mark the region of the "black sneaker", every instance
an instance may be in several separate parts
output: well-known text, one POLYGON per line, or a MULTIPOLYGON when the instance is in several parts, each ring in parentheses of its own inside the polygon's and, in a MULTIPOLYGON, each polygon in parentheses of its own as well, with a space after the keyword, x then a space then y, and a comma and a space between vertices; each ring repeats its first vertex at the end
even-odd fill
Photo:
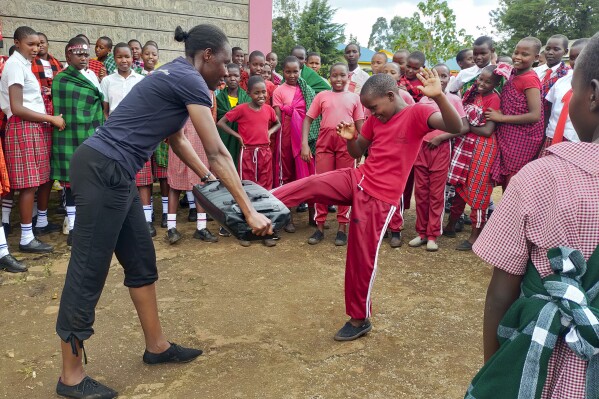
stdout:
POLYGON ((15 273, 25 272, 29 269, 25 266, 11 255, 12 254, 8 254, 1 258, 0 259, 0 269, 8 272, 15 273))
POLYGON ((218 242, 218 237, 215 236, 206 228, 200 230, 196 230, 193 235, 194 238, 197 239, 201 240, 205 242, 212 243, 218 242))
POLYGON ((328 208, 328 212, 331 213, 336 213, 337 211, 337 207, 334 205, 329 205, 328 208))
POLYGON ((143 357, 143 362, 147 364, 178 363, 186 363, 192 361, 203 353, 201 349, 185 348, 183 347, 171 342, 170 348, 160 354, 156 354, 145 351, 143 357))
POLYGON ((313 234, 308 240, 308 244, 313 245, 315 245, 321 242, 324 238, 324 233, 317 229, 313 234))
POLYGON ((362 336, 371 331, 372 327, 370 322, 367 318, 360 326, 354 327, 349 321, 338 331, 334 337, 335 341, 349 341, 354 340, 362 336))
POLYGON ((43 236, 52 233, 57 232, 62 230, 62 226, 58 224, 52 223, 49 222, 47 226, 38 228, 39 227, 33 227, 33 232, 35 236, 43 236))
POLYGON ((467 225, 472 225, 472 221, 469 215, 464 214, 463 216, 464 224, 467 225))
POLYGON ((401 232, 391 232, 391 236, 390 245, 391 248, 398 248, 402 246, 403 242, 401 234, 401 232))
POLYGON ((188 217, 188 221, 191 222, 196 222, 197 220, 197 208, 190 208, 188 217))
POLYGON ((294 233, 296 232, 296 228, 294 224, 291 222, 284 227, 284 231, 288 233, 294 233))
POLYGON ((218 235, 224 237, 230 237, 231 235, 224 227, 220 226, 218 235))
POLYGON ((299 213, 305 212, 308 211, 308 204, 306 203, 302 203, 296 208, 296 212, 299 213))
POLYGON ((163 213, 162 215, 161 224, 161 228, 167 228, 168 224, 167 222, 168 220, 167 214, 163 213))
POLYGON ((341 231, 337 231, 336 237, 335 240, 335 245, 338 246, 343 246, 347 245, 347 236, 345 232, 341 231))
POLYGON ((12 232, 12 228, 10 224, 11 223, 3 223, 3 225, 4 231, 6 236, 10 235, 12 232))
POLYGON ((19 244, 19 251, 25 253, 49 253, 53 252, 53 246, 44 243, 35 237, 31 242, 25 245, 19 244))
POLYGON ((148 227, 151 237, 155 237, 157 233, 155 228, 152 222, 147 222, 148 227))
POLYGON ((264 246, 268 247, 272 247, 276 246, 276 241, 273 239, 265 239, 262 241, 264 246))
POLYGON ((180 208, 187 208, 189 207, 189 203, 185 194, 180 200, 179 202, 180 208))
POLYGON ((461 232, 463 231, 465 222, 464 221, 463 214, 458 220, 455 225, 454 231, 457 233, 461 232))
POLYGON ((59 378, 56 389, 56 393, 60 396, 72 398, 89 399, 110 399, 115 398, 119 395, 117 392, 95 380, 88 376, 86 376, 80 383, 74 386, 65 385, 59 378))
POLYGON ((442 235, 449 238, 455 238, 457 236, 455 231, 451 231, 443 230, 442 235))
POLYGON ((472 251, 473 244, 471 243, 467 240, 465 240, 456 247, 455 249, 459 251, 472 251))
POLYGON ((179 241, 182 237, 182 236, 179 231, 175 228, 170 228, 172 229, 167 230, 167 237, 166 237, 168 241, 171 245, 174 244, 179 241))

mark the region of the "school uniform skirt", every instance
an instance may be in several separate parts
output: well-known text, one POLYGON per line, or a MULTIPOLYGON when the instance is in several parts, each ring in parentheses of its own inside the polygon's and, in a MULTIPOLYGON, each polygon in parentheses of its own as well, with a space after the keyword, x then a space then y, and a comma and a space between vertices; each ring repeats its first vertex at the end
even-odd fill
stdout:
POLYGON ((11 188, 15 190, 37 187, 49 181, 50 175, 50 165, 51 141, 49 146, 47 135, 41 123, 25 121, 18 117, 13 115, 8 120, 5 137, 5 157, 11 188))
POLYGON ((152 169, 151 162, 147 161, 144 165, 142 169, 137 173, 136 178, 136 186, 139 187, 147 186, 153 184, 152 169))
MULTIPOLYGON (((201 183, 201 178, 196 174, 181 161, 169 146, 169 151, 167 180, 170 187, 175 190, 187 191, 192 189, 193 186, 201 183)), ((208 160, 203 148, 201 141, 192 124, 190 119, 188 119, 184 128, 184 133, 191 144, 192 147, 199 157, 202 162, 208 167, 209 165, 208 160)))

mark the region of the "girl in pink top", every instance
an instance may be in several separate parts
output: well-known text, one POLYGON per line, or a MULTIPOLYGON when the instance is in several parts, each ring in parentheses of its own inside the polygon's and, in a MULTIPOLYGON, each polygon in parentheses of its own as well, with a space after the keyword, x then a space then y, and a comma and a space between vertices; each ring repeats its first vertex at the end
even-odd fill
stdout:
MULTIPOLYGON (((359 95, 344 90, 348 81, 348 66, 343 63, 337 63, 330 68, 330 80, 332 87, 332 91, 322 91, 315 98, 304 120, 302 135, 302 147, 301 158, 307 162, 312 162, 313 157, 309 142, 309 133, 311 125, 315 119, 322 115, 319 134, 315 145, 316 173, 319 174, 339 169, 355 167, 355 160, 347 151, 346 141, 338 135, 336 131, 337 125, 341 122, 354 122, 359 133, 365 118, 359 95)), ((315 204, 315 218, 317 229, 307 242, 313 245, 319 243, 324 237, 324 225, 328 212, 328 204, 315 204)), ((347 226, 349 222, 350 207, 339 205, 337 215, 339 226, 334 245, 342 246, 347 244, 347 226)))
POLYGON ((291 56, 284 59, 283 68, 285 82, 274 91, 273 98, 273 107, 282 125, 279 138, 279 150, 277 166, 278 174, 275 178, 274 185, 276 187, 314 174, 315 170, 313 159, 307 162, 301 158, 302 126, 304 119, 314 97, 314 91, 300 77, 300 61, 295 57, 291 56))

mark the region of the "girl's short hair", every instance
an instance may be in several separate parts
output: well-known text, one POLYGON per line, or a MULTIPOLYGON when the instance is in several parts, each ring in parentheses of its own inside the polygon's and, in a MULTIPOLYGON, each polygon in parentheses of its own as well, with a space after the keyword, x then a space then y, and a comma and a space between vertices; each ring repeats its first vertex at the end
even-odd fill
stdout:
POLYGON ((261 83, 265 83, 263 78, 261 76, 255 75, 249 78, 247 86, 248 88, 248 93, 251 92, 251 91, 255 85, 261 83))
POLYGON ((113 48, 113 43, 112 39, 106 36, 100 36, 98 40, 106 41, 108 48, 111 49, 113 48))
POLYGON ((16 29, 14 33, 13 39, 16 40, 22 40, 29 36, 33 35, 37 35, 37 32, 33 29, 29 27, 25 26, 21 26, 16 29))
POLYGON ((210 48, 213 52, 217 53, 224 49, 229 43, 228 39, 224 32, 219 28, 213 25, 207 24, 201 24, 196 26, 195 26, 188 32, 184 31, 180 26, 176 27, 174 38, 176 40, 185 44, 185 54, 189 57, 194 57, 196 53, 210 48))
POLYGON ((283 69, 285 68, 287 64, 294 63, 298 63, 296 64, 300 65, 300 62, 298 58, 294 56, 287 56, 283 61, 282 65, 283 69))
POLYGON ((140 41, 136 39, 132 39, 128 41, 127 44, 130 45, 135 42, 136 43, 138 43, 141 48, 142 46, 142 45, 140 41))
POLYGON ((116 53, 118 49, 125 48, 131 53, 131 50, 128 44, 123 42, 121 42, 114 46, 113 53, 113 55, 116 56, 116 53))
POLYGON ((249 63, 250 62, 256 57, 260 57, 265 58, 264 53, 258 50, 256 50, 251 52, 248 58, 249 63))
POLYGON ((329 76, 332 72, 333 68, 340 66, 344 67, 346 71, 348 71, 348 67, 346 63, 339 62, 332 65, 331 66, 329 70, 329 76))

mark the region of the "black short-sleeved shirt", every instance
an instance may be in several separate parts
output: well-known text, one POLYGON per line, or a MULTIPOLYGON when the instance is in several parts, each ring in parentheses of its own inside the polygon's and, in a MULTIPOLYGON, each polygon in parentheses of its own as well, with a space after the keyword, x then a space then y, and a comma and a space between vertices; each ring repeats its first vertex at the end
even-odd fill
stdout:
POLYGON ((129 174, 132 179, 148 160, 160 142, 183 127, 189 115, 186 107, 189 103, 212 107, 212 99, 210 91, 204 79, 186 59, 180 57, 164 65, 138 83, 111 114, 105 125, 98 128, 93 136, 87 139, 84 143, 122 165, 129 174))

